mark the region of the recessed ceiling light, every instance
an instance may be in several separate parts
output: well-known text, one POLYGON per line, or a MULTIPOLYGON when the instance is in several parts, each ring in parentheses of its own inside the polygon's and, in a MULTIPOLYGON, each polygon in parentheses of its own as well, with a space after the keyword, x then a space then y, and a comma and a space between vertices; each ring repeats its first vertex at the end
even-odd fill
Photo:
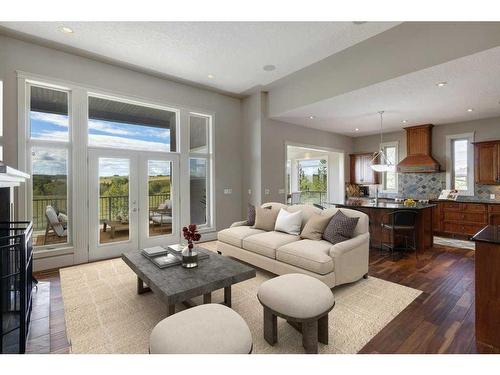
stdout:
POLYGON ((447 82, 443 81, 444 82, 440 82, 436 83, 436 86, 441 87, 445 87, 447 84, 447 82))
POLYGON ((73 29, 70 29, 72 28, 66 26, 62 26, 60 29, 60 31, 67 34, 71 34, 74 33, 73 29))
POLYGON ((359 130, 359 128, 355 128, 355 131, 358 132, 359 130))
POLYGON ((208 78, 211 79, 215 78, 214 77, 214 75, 210 74, 208 74, 208 78))
POLYGON ((315 117, 311 115, 310 117, 309 115, 309 119, 314 119, 315 117))
POLYGON ((473 108, 469 108, 468 107, 467 112, 473 112, 473 108))
POLYGON ((271 64, 267 65, 265 65, 263 66, 263 70, 268 72, 273 71, 276 69, 276 66, 271 64))
POLYGON ((402 120, 402 123, 406 124, 408 121, 409 120, 402 120))

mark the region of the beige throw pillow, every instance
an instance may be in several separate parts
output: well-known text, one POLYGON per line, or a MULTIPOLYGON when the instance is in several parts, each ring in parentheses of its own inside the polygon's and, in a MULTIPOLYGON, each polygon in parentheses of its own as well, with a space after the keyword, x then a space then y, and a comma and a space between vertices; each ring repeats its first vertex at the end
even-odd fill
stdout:
POLYGON ((279 212, 278 210, 269 209, 260 207, 256 207, 256 215, 254 228, 263 230, 268 231, 273 231, 275 227, 276 220, 279 212))
POLYGON ((331 215, 321 215, 314 213, 306 223, 300 235, 301 239, 321 240, 324 232, 332 217, 331 215))

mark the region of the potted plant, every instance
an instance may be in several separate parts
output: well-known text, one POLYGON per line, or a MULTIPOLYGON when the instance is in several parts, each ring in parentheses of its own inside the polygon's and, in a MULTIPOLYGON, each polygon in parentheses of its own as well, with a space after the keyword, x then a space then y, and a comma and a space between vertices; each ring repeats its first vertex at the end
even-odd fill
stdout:
POLYGON ((187 240, 188 244, 182 251, 182 266, 186 268, 193 268, 198 266, 198 253, 194 250, 194 241, 200 241, 201 237, 200 233, 198 233, 196 224, 190 224, 189 226, 183 227, 182 231, 183 233, 183 237, 187 240))

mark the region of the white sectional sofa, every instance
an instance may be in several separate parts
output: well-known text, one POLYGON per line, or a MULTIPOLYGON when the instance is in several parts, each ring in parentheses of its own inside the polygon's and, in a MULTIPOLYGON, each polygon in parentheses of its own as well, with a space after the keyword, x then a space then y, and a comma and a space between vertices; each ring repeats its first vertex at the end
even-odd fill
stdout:
MULTIPOLYGON (((348 217, 359 217, 353 238, 333 245, 329 241, 304 239, 297 236, 275 231, 268 232, 248 226, 246 221, 234 223, 231 227, 219 232, 217 248, 220 253, 233 257, 278 275, 290 273, 301 273, 309 275, 321 280, 331 288, 338 285, 356 281, 367 275, 369 258, 369 224, 368 216, 362 212, 342 208, 341 211, 348 217)), ((331 208, 322 210, 311 205, 299 205, 287 206, 283 204, 273 202, 262 205, 262 207, 271 206, 274 211, 284 208, 291 212, 302 211, 302 228, 313 213, 332 216, 339 208, 331 208)))

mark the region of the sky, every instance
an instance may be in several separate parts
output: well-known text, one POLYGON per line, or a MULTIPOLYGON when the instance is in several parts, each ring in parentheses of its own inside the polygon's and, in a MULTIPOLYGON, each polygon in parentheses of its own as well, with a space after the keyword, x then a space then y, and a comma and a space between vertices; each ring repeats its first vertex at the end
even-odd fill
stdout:
MULTIPOLYGON (((89 119, 89 146, 110 147, 115 148, 166 152, 170 151, 170 130, 140 125, 127 124, 89 119)), ((68 116, 55 114, 31 111, 30 115, 31 125, 31 137, 35 139, 68 142, 68 116)), ((66 174, 66 155, 56 148, 39 148, 34 150, 33 161, 33 174, 66 174)), ((109 176, 122 173, 128 173, 128 168, 124 168, 123 162, 113 164, 107 163, 101 171, 101 175, 109 176)), ((154 175, 167 173, 166 165, 150 166, 150 174, 154 175)))

